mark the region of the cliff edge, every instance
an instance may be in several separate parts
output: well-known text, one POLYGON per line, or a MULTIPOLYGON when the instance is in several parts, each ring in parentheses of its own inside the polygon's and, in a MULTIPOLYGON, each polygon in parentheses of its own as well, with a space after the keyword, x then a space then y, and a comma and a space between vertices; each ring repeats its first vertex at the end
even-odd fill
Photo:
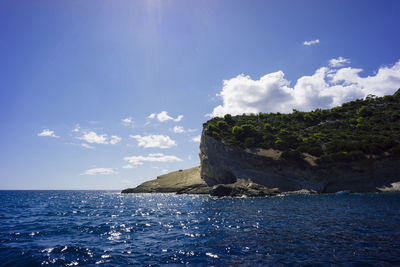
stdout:
POLYGON ((273 113, 246 114, 233 116, 227 114, 223 117, 215 117, 204 123, 200 147, 201 177, 210 187, 219 184, 231 184, 240 181, 250 181, 271 188, 277 188, 281 191, 293 191, 305 189, 323 193, 329 193, 346 190, 354 192, 373 192, 386 190, 395 190, 400 178, 400 89, 393 94, 380 97, 369 95, 364 99, 359 99, 345 103, 340 106, 327 110, 318 109, 308 112, 294 110, 289 114, 273 113))
POLYGON ((188 193, 207 193, 218 196, 261 196, 293 191, 298 192, 331 193, 342 191, 359 192, 392 192, 400 190, 400 89, 393 94, 381 97, 369 95, 364 99, 359 99, 345 103, 338 107, 324 110, 318 109, 308 112, 294 110, 290 114, 272 113, 246 114, 234 116, 227 114, 223 117, 215 117, 206 122, 203 126, 200 148, 200 155, 201 166, 160 176, 156 179, 142 184, 135 188, 122 191, 124 193, 142 193, 165 192, 188 193))
POLYGON ((340 191, 363 192, 379 192, 383 188, 391 187, 391 183, 400 182, 399 168, 400 158, 395 156, 366 159, 349 162, 323 163, 317 164, 310 155, 304 154, 303 158, 293 159, 283 159, 281 151, 273 149, 249 148, 244 149, 233 145, 227 144, 208 135, 203 131, 200 145, 201 177, 210 187, 220 184, 231 184, 243 181, 249 181, 270 188, 277 188, 280 192, 295 191, 305 189, 312 192, 327 193, 332 193, 340 191))

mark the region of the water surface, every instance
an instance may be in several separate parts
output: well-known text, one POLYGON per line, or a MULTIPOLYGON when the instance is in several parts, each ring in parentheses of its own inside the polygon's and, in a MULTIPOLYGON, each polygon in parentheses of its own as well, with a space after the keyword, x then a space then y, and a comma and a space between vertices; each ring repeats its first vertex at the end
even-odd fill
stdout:
POLYGON ((206 196, 163 194, 134 194, 122 195, 117 192, 97 191, 0 191, 0 266, 70 265, 122 265, 131 264, 150 265, 171 264, 216 265, 296 265, 319 264, 362 265, 366 264, 381 265, 400 265, 400 194, 295 195, 260 198, 225 198, 219 199, 206 196))

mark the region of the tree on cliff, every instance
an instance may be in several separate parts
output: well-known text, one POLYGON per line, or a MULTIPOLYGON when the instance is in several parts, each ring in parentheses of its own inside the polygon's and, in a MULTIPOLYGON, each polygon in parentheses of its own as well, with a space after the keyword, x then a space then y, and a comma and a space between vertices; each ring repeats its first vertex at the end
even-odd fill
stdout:
POLYGON ((400 89, 392 95, 381 97, 369 95, 364 99, 360 99, 345 103, 338 107, 327 110, 316 109, 310 112, 303 112, 296 110, 289 114, 273 113, 266 113, 232 116, 228 114, 222 118, 216 117, 205 123, 206 133, 214 138, 221 139, 230 144, 242 147, 249 147, 270 148, 282 150, 288 158, 292 158, 301 153, 307 153, 319 158, 320 162, 357 160, 368 157, 400 154, 400 89))

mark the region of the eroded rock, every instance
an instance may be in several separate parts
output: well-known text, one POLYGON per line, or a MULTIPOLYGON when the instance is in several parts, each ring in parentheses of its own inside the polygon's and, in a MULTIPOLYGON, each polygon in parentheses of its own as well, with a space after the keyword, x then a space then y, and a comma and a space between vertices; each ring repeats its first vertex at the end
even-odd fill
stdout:
POLYGON ((385 156, 374 158, 369 158, 357 161, 348 162, 326 163, 318 166, 310 155, 303 160, 286 160, 278 158, 279 151, 254 149, 244 149, 228 144, 209 136, 203 131, 200 147, 201 171, 201 176, 208 186, 224 185, 214 193, 219 195, 218 190, 225 191, 233 190, 233 195, 238 189, 227 188, 225 184, 233 184, 240 180, 248 180, 268 188, 277 188, 282 192, 304 190, 320 193, 332 193, 340 191, 361 192, 373 192, 384 191, 386 187, 390 188, 391 184, 399 181, 399 174, 400 158, 393 156, 385 156))
POLYGON ((256 197, 271 196, 279 194, 281 192, 277 188, 271 189, 261 185, 246 181, 240 181, 230 184, 220 184, 213 186, 211 192, 210 190, 210 195, 213 196, 224 197, 222 196, 236 197, 240 197, 244 196, 249 197, 256 197))

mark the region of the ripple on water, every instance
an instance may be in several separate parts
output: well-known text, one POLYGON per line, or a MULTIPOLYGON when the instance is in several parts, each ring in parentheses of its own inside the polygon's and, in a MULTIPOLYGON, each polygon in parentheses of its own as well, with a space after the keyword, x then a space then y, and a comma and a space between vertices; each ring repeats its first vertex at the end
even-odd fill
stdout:
POLYGON ((330 264, 349 265, 353 264, 400 265, 400 213, 398 207, 400 203, 400 195, 390 194, 381 195, 371 194, 324 195, 316 196, 286 196, 263 198, 228 198, 218 199, 205 196, 190 196, 167 194, 148 194, 122 195, 116 192, 92 191, 2 191, 0 195, 0 222, 0 265, 61 265, 70 266, 88 264, 125 265, 129 264, 156 265, 172 263, 180 264, 237 265, 284 265, 330 264))

